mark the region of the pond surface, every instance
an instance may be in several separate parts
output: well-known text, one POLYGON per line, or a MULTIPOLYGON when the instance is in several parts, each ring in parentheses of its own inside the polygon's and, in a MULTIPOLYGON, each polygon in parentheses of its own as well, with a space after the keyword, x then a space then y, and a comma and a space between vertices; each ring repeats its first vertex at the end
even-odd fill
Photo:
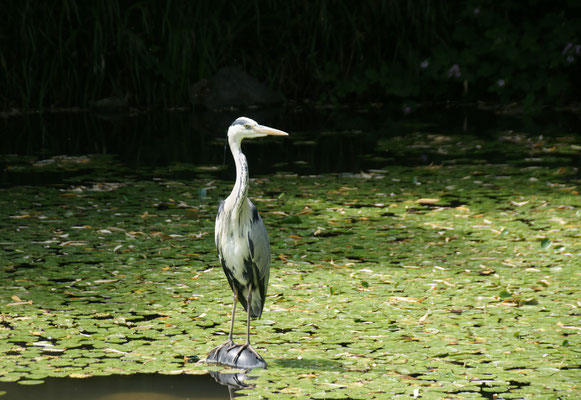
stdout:
MULTIPOLYGON (((250 398, 380 399, 385 398, 579 398, 580 367, 581 209, 579 163, 581 148, 577 117, 556 114, 541 123, 465 110, 447 110, 392 119, 382 110, 334 110, 305 113, 244 114, 291 133, 288 139, 259 140, 245 145, 252 177, 250 193, 268 228, 273 256, 270 285, 262 320, 253 322, 254 345, 270 367, 247 374, 255 387, 238 392, 250 398)), ((239 113, 192 115, 178 112, 106 119, 91 115, 51 115, 1 121, 0 272, 0 384, 48 388, 56 378, 74 377, 87 384, 106 376, 129 383, 146 375, 153 381, 209 382, 208 373, 223 370, 200 362, 184 362, 184 356, 202 359, 228 335, 231 294, 215 255, 213 225, 217 203, 230 192, 234 174, 230 155, 224 156, 224 130, 239 113)), ((243 315, 234 329, 237 339, 244 335, 243 315)), ((180 398, 180 382, 175 391, 162 393, 180 398)), ((14 396, 14 386, 0 386, 10 396, 14 396)))
POLYGON ((451 108, 453 109, 420 110, 408 116, 401 113, 380 109, 356 109, 296 111, 270 110, 231 111, 219 113, 166 112, 129 115, 103 115, 88 113, 46 114, 0 119, 0 185, 58 183, 84 170, 80 164, 75 168, 52 168, 55 156, 108 155, 125 167, 110 173, 135 179, 150 178, 159 174, 184 179, 210 175, 226 180, 232 179, 234 168, 229 152, 224 148, 227 126, 242 113, 262 123, 290 131, 292 135, 284 140, 268 138, 245 142, 244 150, 250 161, 251 173, 256 176, 283 171, 304 175, 326 173, 351 173, 394 165, 421 165, 438 164, 457 155, 443 154, 436 148, 428 147, 411 152, 391 149, 386 139, 411 138, 418 134, 425 133, 456 137, 464 141, 481 140, 491 145, 476 150, 481 159, 496 163, 526 158, 527 149, 513 146, 510 152, 500 152, 506 133, 516 132, 531 137, 578 134, 579 117, 571 114, 548 113, 534 118, 503 116, 473 109, 451 108), (31 164, 39 168, 24 168, 31 164))
POLYGON ((6 400, 100 400, 199 400, 230 399, 227 387, 218 385, 210 376, 191 376, 185 375, 171 376, 152 374, 137 374, 127 376, 117 375, 94 377, 84 379, 72 378, 48 378, 42 384, 32 385, 23 385, 16 383, 0 383, 0 391, 7 392, 1 399, 6 400))

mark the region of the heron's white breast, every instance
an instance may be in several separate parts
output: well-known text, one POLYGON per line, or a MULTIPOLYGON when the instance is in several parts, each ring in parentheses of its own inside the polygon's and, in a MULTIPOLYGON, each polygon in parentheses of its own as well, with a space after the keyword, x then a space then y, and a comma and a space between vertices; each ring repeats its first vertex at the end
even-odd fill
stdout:
POLYGON ((237 218, 234 214, 228 215, 224 215, 219 239, 220 241, 219 246, 221 250, 221 255, 225 262, 227 267, 232 271, 234 278, 244 285, 248 283, 244 273, 245 266, 244 262, 249 260, 251 256, 248 241, 248 234, 251 227, 251 218, 250 207, 244 204, 241 211, 241 215, 237 218))
POLYGON ((248 283, 244 277, 244 260, 248 260, 250 257, 250 253, 247 241, 235 235, 224 241, 221 246, 222 250, 222 256, 227 266, 232 272, 234 277, 242 284, 246 284, 248 283))

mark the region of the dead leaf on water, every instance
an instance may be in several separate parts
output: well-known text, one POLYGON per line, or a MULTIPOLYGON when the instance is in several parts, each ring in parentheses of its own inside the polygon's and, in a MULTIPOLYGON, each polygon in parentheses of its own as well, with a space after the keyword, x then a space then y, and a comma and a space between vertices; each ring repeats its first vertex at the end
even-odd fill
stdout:
POLYGON ((416 200, 416 203, 421 204, 429 205, 438 203, 441 200, 437 198, 420 198, 416 200))
POLYGON ((409 297, 391 296, 393 297, 389 297, 390 302, 394 302, 396 303, 400 302, 411 303, 420 303, 424 301, 426 299, 424 298, 415 298, 409 297))

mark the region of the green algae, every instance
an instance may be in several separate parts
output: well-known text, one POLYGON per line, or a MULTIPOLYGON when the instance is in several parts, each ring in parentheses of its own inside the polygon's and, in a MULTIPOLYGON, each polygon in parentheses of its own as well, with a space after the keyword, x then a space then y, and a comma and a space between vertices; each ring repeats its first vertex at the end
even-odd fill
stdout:
MULTIPOLYGON (((240 391, 252 398, 379 398, 574 398, 579 396, 580 341, 581 219, 578 170, 569 160, 579 153, 579 143, 571 135, 538 140, 523 134, 504 134, 497 141, 419 133, 380 142, 393 160, 408 161, 357 174, 303 176, 280 174, 253 180, 250 192, 268 228, 273 256, 269 295, 262 319, 253 323, 254 345, 270 365, 267 370, 254 371, 256 388, 240 391), (426 152, 439 157, 437 164, 424 165, 420 162, 426 152)), ((213 227, 216 204, 229 192, 232 183, 208 178, 181 181, 156 170, 157 179, 115 176, 116 164, 91 157, 82 160, 82 168, 58 185, 18 186, 3 190, 0 205, 1 220, 0 315, 0 382, 40 383, 44 378, 64 376, 81 377, 132 373, 203 374, 211 367, 184 362, 184 356, 203 357, 226 338, 232 297, 214 252, 213 227)), ((236 327, 237 336, 244 335, 242 316, 236 327)), ((50 168, 75 168, 56 162, 50 168)))

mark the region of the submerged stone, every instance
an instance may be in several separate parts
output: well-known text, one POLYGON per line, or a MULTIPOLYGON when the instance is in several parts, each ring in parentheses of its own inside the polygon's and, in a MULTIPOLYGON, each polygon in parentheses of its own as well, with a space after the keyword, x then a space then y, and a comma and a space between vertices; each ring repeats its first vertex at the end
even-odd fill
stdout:
POLYGON ((113 113, 128 112, 129 108, 128 104, 129 96, 127 93, 124 98, 114 96, 100 99, 90 103, 90 110, 95 112, 104 113, 113 113))

